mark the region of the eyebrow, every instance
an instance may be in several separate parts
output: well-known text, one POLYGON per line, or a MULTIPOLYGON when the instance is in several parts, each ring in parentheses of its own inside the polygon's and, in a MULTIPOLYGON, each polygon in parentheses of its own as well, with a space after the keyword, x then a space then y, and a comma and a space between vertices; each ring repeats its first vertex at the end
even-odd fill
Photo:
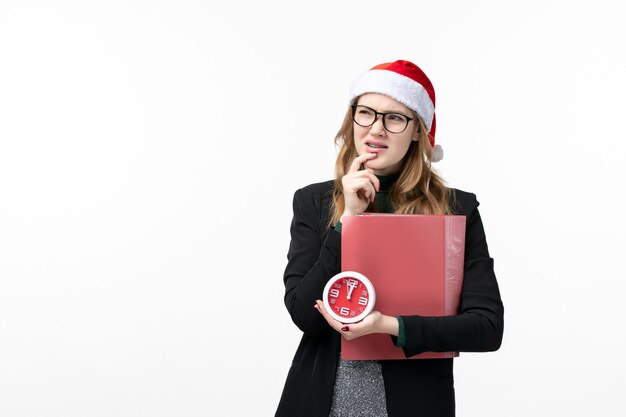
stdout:
POLYGON ((414 117, 411 115, 407 115, 407 114, 400 110, 389 110, 389 109, 381 111, 370 106, 364 104, 358 103, 357 106, 360 106, 367 107, 378 112, 379 113, 390 113, 399 114, 408 117, 414 117))

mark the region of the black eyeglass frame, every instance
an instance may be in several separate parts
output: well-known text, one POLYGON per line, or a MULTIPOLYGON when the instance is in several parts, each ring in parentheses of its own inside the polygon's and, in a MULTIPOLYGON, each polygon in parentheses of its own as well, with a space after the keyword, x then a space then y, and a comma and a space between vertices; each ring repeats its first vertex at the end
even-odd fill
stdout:
POLYGON ((403 133, 406 129, 411 121, 415 120, 415 118, 407 116, 401 113, 393 112, 379 112, 367 106, 355 104, 356 105, 351 105, 352 111, 352 117, 354 122, 363 127, 369 127, 373 125, 378 119, 378 115, 382 115, 382 120, 383 126, 389 133, 398 134, 403 133), (386 118, 384 117, 388 115, 397 115, 405 117, 407 119, 405 127, 399 132, 394 132, 388 129, 386 125, 386 118), (362 107, 371 110, 375 115, 373 121, 368 125, 363 125, 357 122, 355 118, 356 112, 357 107, 362 107))

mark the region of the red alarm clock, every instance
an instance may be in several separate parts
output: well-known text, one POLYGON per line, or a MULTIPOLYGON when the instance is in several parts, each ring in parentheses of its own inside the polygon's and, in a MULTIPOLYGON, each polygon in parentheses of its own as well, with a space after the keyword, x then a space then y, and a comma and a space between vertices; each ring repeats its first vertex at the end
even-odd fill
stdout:
POLYGON ((346 271, 333 276, 326 285, 323 292, 323 299, 324 305, 329 314, 335 319, 343 323, 355 323, 363 319, 373 310, 375 302, 375 291, 373 286, 369 279, 360 273, 352 271, 346 271))

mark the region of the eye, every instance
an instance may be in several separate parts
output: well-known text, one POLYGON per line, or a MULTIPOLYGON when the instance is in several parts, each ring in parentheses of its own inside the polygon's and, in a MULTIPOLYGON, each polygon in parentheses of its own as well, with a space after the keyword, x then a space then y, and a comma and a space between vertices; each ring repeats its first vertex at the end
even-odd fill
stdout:
POLYGON ((370 116, 374 114, 374 113, 371 109, 364 107, 358 107, 357 111, 358 113, 358 114, 370 116))
POLYGON ((400 122, 402 122, 406 120, 405 116, 398 114, 391 113, 386 115, 389 121, 400 122))

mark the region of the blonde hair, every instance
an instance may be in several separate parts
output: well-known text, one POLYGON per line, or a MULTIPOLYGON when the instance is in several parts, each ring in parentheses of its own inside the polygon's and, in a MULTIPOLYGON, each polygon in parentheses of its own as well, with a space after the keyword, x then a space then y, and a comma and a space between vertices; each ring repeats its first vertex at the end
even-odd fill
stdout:
MULTIPOLYGON (((432 149, 426 128, 417 114, 413 113, 417 123, 415 129, 419 139, 411 143, 402 163, 398 179, 390 190, 390 199, 395 213, 408 214, 452 214, 449 198, 451 193, 445 182, 433 169, 431 165, 432 149)), ((348 171, 352 162, 358 155, 354 142, 354 128, 351 108, 349 108, 344 118, 342 125, 335 138, 335 143, 340 149, 336 160, 335 169, 336 175, 331 210, 330 226, 335 225, 339 220, 345 209, 345 203, 343 193, 342 178, 348 171)), ((352 103, 358 103, 358 96, 352 103)), ((368 211, 372 208, 371 204, 368 211)))

